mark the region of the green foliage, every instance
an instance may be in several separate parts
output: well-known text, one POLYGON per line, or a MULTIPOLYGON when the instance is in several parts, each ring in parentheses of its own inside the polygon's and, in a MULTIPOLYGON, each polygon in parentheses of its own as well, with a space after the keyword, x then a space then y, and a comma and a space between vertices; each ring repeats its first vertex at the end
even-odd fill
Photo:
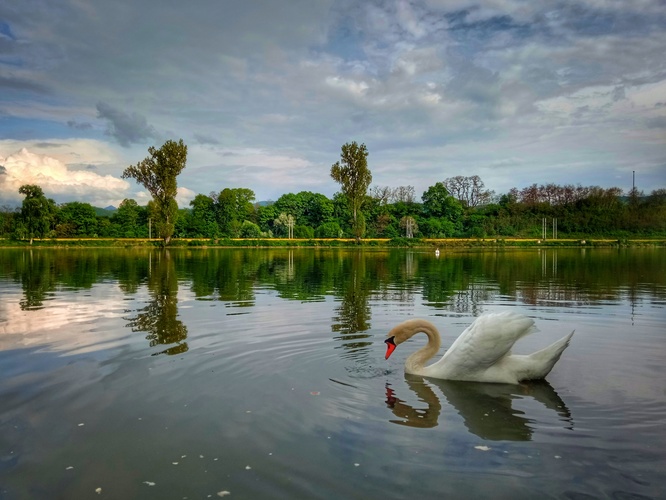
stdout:
POLYGON ((29 239, 31 245, 34 238, 42 238, 48 235, 55 221, 56 206, 54 201, 45 197, 41 187, 34 185, 22 185, 19 189, 19 193, 25 195, 19 216, 15 226, 14 234, 19 239, 29 239))
POLYGON ((261 228, 256 224, 250 221, 245 220, 242 224, 240 230, 240 238, 258 238, 262 236, 261 228))
POLYGON ((460 221, 463 213, 463 205, 456 199, 450 195, 443 183, 439 182, 429 188, 422 194, 423 206, 423 211, 426 216, 433 218, 445 218, 454 224, 460 221))
POLYGON ((216 237, 219 233, 219 228, 216 218, 215 202, 211 197, 199 193, 190 203, 191 209, 186 219, 186 227, 188 236, 197 237, 216 237))
MULTIPOLYGON (((220 237, 253 239, 252 245, 293 245, 301 242, 280 242, 269 238, 288 236, 288 227, 293 226, 293 237, 300 239, 357 237, 359 232, 369 238, 403 238, 406 233, 406 221, 411 220, 414 238, 445 238, 456 237, 489 238, 519 237, 542 238, 542 220, 547 219, 548 241, 551 245, 553 219, 557 220, 558 238, 614 237, 621 243, 636 236, 645 237, 666 235, 666 189, 655 190, 648 196, 636 191, 623 198, 618 188, 540 186, 534 185, 519 191, 515 189, 496 198, 497 202, 464 209, 459 201, 450 196, 442 183, 436 183, 423 193, 421 204, 407 198, 392 201, 374 196, 366 196, 358 213, 355 228, 349 198, 340 191, 330 199, 323 195, 306 191, 281 196, 277 202, 263 206, 254 205, 254 192, 248 189, 228 188, 217 194, 197 195, 187 208, 175 210, 172 219, 173 235, 180 238, 201 238, 209 244, 217 244, 220 237), (219 225, 224 222, 224 233, 219 225)), ((110 217, 96 215, 95 207, 82 202, 71 202, 58 206, 46 197, 39 186, 27 185, 20 189, 25 198, 20 209, 0 207, 0 234, 18 239, 14 245, 23 245, 22 239, 54 237, 144 238, 148 236, 149 217, 152 221, 152 235, 159 234, 159 212, 154 199, 145 207, 139 206, 135 200, 125 199, 110 217)), ((58 244, 94 246, 98 243, 77 241, 58 244)), ((316 245, 335 245, 335 242, 311 242, 316 245)), ((237 245, 234 241, 224 240, 224 244, 237 245)))
POLYGON ((124 199, 121 203, 111 219, 111 223, 115 225, 115 236, 125 238, 144 237, 148 237, 148 216, 146 207, 140 207, 134 199, 124 199))
POLYGON ((252 190, 244 188, 225 188, 219 194, 215 205, 216 219, 221 234, 230 237, 238 237, 240 230, 243 221, 247 220, 252 221, 256 220, 254 208, 255 195, 252 190))
POLYGON ((294 238, 314 238, 314 229, 309 226, 303 225, 296 225, 294 228, 294 238))
POLYGON ((55 237, 93 237, 97 235, 98 231, 98 219, 94 207, 88 203, 83 203, 74 201, 61 205, 57 212, 55 232, 55 237))
POLYGON ((327 222, 316 228, 315 235, 318 238, 337 238, 341 236, 342 231, 339 224, 336 222, 327 222))
POLYGON ((178 207, 175 198, 177 194, 177 177, 186 166, 187 152, 187 147, 181 139, 178 143, 168 140, 159 150, 151 146, 148 150, 150 155, 135 166, 131 166, 125 169, 122 175, 123 178, 133 178, 147 189, 153 198, 153 203, 150 209, 150 214, 154 219, 154 224, 157 233, 167 246, 174 232, 176 215, 178 207))
POLYGON ((359 242, 365 231, 365 220, 360 211, 367 194, 368 187, 372 181, 372 176, 370 171, 367 166, 367 160, 368 152, 365 144, 358 145, 355 141, 353 142, 344 144, 341 149, 341 159, 331 166, 331 177, 337 182, 341 184, 342 192, 346 197, 352 214, 352 229, 355 237, 359 242))
POLYGON ((286 194, 282 196, 274 203, 273 208, 276 213, 283 213, 294 216, 296 225, 305 225, 314 228, 332 219, 334 210, 333 202, 324 195, 307 191, 303 191, 296 194, 286 194))
POLYGON ((435 217, 431 217, 426 219, 422 219, 419 224, 420 231, 423 236, 429 238, 444 238, 451 237, 456 233, 456 228, 453 222, 449 220, 435 217))

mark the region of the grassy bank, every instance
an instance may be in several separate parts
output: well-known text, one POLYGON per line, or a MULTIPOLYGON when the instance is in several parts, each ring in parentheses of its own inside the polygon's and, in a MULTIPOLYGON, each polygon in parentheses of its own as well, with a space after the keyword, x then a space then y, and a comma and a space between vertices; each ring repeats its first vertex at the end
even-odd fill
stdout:
MULTIPOLYGON (((556 239, 544 240, 533 238, 456 238, 434 239, 405 238, 391 239, 363 239, 359 244, 353 239, 244 239, 240 238, 226 239, 215 239, 177 238, 171 241, 170 247, 206 248, 215 247, 386 247, 407 248, 472 248, 487 247, 491 248, 504 247, 614 247, 655 246, 666 247, 666 238, 630 238, 614 239, 610 238, 556 239)), ((133 247, 162 247, 162 240, 157 239, 127 238, 55 238, 33 240, 32 247, 110 247, 114 248, 133 247)), ((20 240, 0 239, 0 247, 31 247, 28 240, 20 240)))

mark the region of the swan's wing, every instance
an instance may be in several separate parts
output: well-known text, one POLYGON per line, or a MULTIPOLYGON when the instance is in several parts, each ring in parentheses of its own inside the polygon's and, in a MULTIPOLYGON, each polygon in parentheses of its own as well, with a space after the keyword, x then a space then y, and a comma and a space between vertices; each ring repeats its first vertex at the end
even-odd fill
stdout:
POLYGON ((441 361, 450 367, 454 366, 463 371, 484 369, 491 366, 504 356, 510 353, 511 348, 517 340, 535 330, 534 321, 526 316, 512 312, 505 312, 479 316, 457 339, 443 357, 441 361))

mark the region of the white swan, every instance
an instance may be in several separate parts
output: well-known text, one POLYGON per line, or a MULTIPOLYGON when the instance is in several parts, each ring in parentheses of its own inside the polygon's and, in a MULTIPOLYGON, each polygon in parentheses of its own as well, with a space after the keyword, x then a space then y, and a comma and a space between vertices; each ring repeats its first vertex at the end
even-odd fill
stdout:
POLYGON ((528 355, 512 355, 510 350, 517 340, 535 330, 534 321, 526 316, 512 312, 503 312, 484 315, 476 319, 458 338, 446 352, 440 360, 428 366, 424 363, 437 353, 441 344, 440 334, 434 324, 422 319, 410 319, 396 326, 388 333, 386 359, 392 354, 396 347, 417 333, 422 332, 428 336, 428 344, 409 356, 404 364, 406 373, 441 379, 516 384, 523 380, 543 379, 552 369, 569 343, 573 332, 545 348, 528 355))

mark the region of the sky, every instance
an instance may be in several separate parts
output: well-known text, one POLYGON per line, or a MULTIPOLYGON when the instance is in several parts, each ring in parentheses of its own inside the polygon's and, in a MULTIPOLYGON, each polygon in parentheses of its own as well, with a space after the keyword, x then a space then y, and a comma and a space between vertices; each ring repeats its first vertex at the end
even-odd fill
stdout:
POLYGON ((59 203, 81 201, 104 207, 131 197, 144 205, 150 197, 135 181, 120 178, 124 169, 148 157, 148 148, 181 139, 188 145, 187 165, 178 178, 180 207, 186 207, 194 196, 238 187, 254 190, 257 201, 275 200, 284 194, 311 190, 332 197, 340 188, 330 176, 331 165, 340 159, 341 145, 353 141, 366 144, 373 186, 414 186, 417 198, 429 187, 450 177, 476 175, 497 195, 536 184, 554 183, 631 189, 634 171, 638 190, 666 189, 666 3, 662 0, 575 0, 569 1, 473 0, 191 0, 119 0, 100 2, 81 0, 25 0, 0 2, 0 206, 20 202, 19 186, 35 183, 59 203))

